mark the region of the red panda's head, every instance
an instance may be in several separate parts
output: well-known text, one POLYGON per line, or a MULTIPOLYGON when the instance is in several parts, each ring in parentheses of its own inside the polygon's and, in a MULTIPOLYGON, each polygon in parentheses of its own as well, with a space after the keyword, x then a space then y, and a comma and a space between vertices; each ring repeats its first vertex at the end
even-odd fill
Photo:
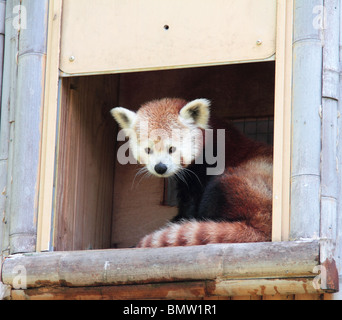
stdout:
POLYGON ((146 103, 136 112, 120 107, 115 108, 111 110, 112 115, 129 138, 130 147, 135 158, 139 163, 144 164, 150 173, 160 177, 168 177, 176 174, 195 160, 201 153, 203 149, 203 130, 207 129, 209 120, 210 110, 209 111, 210 103, 207 99, 197 99, 190 102, 180 99, 172 98, 165 98, 160 100, 156 100, 146 103))

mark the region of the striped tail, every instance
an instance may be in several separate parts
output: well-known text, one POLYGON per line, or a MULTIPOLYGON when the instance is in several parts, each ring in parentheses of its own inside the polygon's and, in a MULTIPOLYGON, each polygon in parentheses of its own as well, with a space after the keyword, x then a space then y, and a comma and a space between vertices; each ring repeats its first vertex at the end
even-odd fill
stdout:
POLYGON ((179 223, 170 223, 165 227, 146 236, 141 240, 137 246, 138 248, 157 247, 180 246, 184 246, 201 245, 217 243, 233 243, 260 242, 271 241, 271 231, 262 232, 243 222, 221 222, 207 221, 187 220, 179 223))

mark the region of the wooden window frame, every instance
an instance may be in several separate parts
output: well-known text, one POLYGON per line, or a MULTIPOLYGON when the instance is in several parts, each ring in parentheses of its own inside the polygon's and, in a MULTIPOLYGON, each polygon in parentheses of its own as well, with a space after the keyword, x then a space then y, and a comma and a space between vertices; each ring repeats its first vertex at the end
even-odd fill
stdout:
POLYGON ((276 52, 275 104, 274 125, 274 148, 273 173, 273 195, 272 236, 272 241, 282 241, 289 240, 290 212, 290 184, 291 162, 291 128, 292 66, 292 45, 293 23, 293 0, 289 1, 277 1, 277 29, 276 52))
MULTIPOLYGON (((272 241, 278 241, 288 240, 289 230, 289 221, 290 201, 289 197, 290 175, 290 162, 291 120, 292 38, 293 1, 278 0, 277 5, 277 28, 276 51, 275 107, 274 124, 274 171, 273 194, 273 220, 272 241)), ((53 196, 54 175, 55 169, 58 114, 59 92, 59 62, 62 10, 62 0, 52 0, 50 3, 47 59, 43 122, 40 174, 37 239, 37 251, 49 251, 51 247, 51 230, 53 226, 52 212, 54 204, 53 196)))

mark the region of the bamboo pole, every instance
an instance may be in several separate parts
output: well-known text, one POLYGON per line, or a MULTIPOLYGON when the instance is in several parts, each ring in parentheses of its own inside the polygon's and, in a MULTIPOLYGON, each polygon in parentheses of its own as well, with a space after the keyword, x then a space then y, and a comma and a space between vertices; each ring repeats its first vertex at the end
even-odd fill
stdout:
POLYGON ((4 55, 3 78, 1 109, 0 151, 0 212, 1 216, 0 239, 1 254, 5 255, 9 254, 9 237, 10 215, 10 198, 12 183, 12 162, 8 160, 13 158, 13 146, 14 122, 14 113, 17 97, 16 92, 17 72, 18 70, 17 61, 19 30, 13 26, 14 14, 14 8, 20 5, 20 0, 6 0, 5 36, 5 50, 4 55))
POLYGON ((318 274, 314 269, 319 263, 319 245, 318 241, 294 242, 253 243, 247 244, 219 244, 203 246, 144 249, 125 249, 18 254, 7 258, 3 263, 2 278, 5 285, 14 286, 21 274, 25 274, 25 288, 15 287, 12 291, 12 299, 139 299, 143 298, 160 299, 173 299, 238 296, 254 296, 323 293, 313 284, 318 274))
MULTIPOLYGON (((2 111, 2 88, 4 65, 4 60, 5 38, 5 29, 6 7, 6 2, 2 0, 0 2, 0 111, 1 115, 0 120, 1 121, 3 117, 7 120, 8 111, 5 104, 4 105, 5 110, 2 111)), ((5 139, 4 133, 0 131, 0 189, 4 190, 6 184, 7 176, 7 153, 8 143, 5 139), (3 142, 7 148, 2 147, 3 142)), ((1 214, 0 216, 0 257, 2 252, 3 248, 5 233, 5 224, 1 220, 1 214)), ((4 212, 5 200, 5 196, 0 196, 0 212, 4 212)), ((5 121, 1 122, 0 130, 4 125, 6 129, 9 127, 3 122, 7 122, 5 121)), ((4 130, 7 134, 8 130, 4 130)))
POLYGON ((313 14, 314 8, 323 8, 323 0, 294 0, 293 64, 292 127, 292 152, 291 185, 291 196, 290 239, 311 238, 319 238, 320 222, 320 163, 321 141, 321 127, 320 110, 322 98, 322 46, 320 29, 315 27, 314 18, 318 18, 313 14))
MULTIPOLYGON (((342 124, 342 120, 341 116, 342 110, 341 100, 342 94, 342 86, 340 85, 342 82, 342 68, 341 70, 342 62, 342 7, 339 2, 339 9, 337 13, 334 13, 333 23, 332 25, 328 19, 327 32, 334 26, 334 35, 330 35, 334 39, 328 38, 328 49, 333 51, 333 70, 338 71, 338 75, 334 74, 335 79, 334 84, 334 89, 337 89, 338 100, 331 103, 337 103, 337 133, 337 145, 336 152, 337 166, 336 171, 337 179, 336 184, 337 184, 336 221, 336 225, 331 227, 336 229, 336 243, 335 254, 339 278, 340 289, 342 286, 342 215, 342 199, 341 195, 342 185, 342 176, 341 172, 342 164, 342 136, 341 132, 342 124), (336 21, 339 17, 339 26, 336 21), (335 48, 337 44, 339 48, 335 48), (336 39, 337 35, 340 38, 336 39), (339 68, 336 70, 336 65, 339 68), (336 31, 339 30, 339 33, 336 31)), ((342 298, 341 288, 339 292, 331 295, 325 295, 325 299, 341 300, 342 298)), ((325 225, 325 232, 330 231, 326 229, 329 225, 325 225)), ((334 94, 331 94, 332 101, 334 94)), ((333 8, 329 8, 330 11, 333 8)))
POLYGON ((5 17, 6 1, 4 0, 0 0, 0 107, 1 105, 2 88, 3 68, 4 54, 5 34, 5 17))
POLYGON ((11 160, 13 167, 12 175, 11 206, 10 244, 11 253, 35 251, 36 244, 38 189, 39 174, 38 170, 40 153, 41 131, 45 70, 47 28, 48 0, 36 1, 22 0, 21 4, 26 14, 26 28, 20 29, 18 60, 17 103, 15 114, 15 121, 13 155, 11 160))
MULTIPOLYGON (((337 266, 339 271, 340 279, 340 285, 342 285, 342 196, 341 198, 342 190, 342 131, 342 98, 342 87, 340 84, 339 89, 338 114, 338 118, 337 122, 338 128, 337 153, 337 157, 338 161, 337 163, 338 169, 338 191, 337 214, 337 227, 336 225, 337 233, 336 254, 337 258, 338 256, 337 262, 338 262, 337 266)), ((339 58, 340 66, 342 65, 342 7, 340 4, 340 17, 339 36, 340 34, 339 43, 339 58)), ((340 83, 342 83, 342 68, 340 68, 339 77, 340 83)), ((339 297, 339 299, 342 299, 342 291, 339 297)))
POLYGON ((221 279, 272 278, 311 277, 315 276, 313 269, 318 263, 318 242, 284 242, 237 244, 217 244, 204 246, 145 249, 127 249, 57 252, 38 253, 17 255, 11 256, 4 261, 2 275, 3 283, 11 285, 17 274, 13 271, 19 266, 25 268, 27 289, 45 286, 60 286, 73 287, 151 283, 221 279))
POLYGON ((324 38, 323 55, 323 70, 322 93, 322 141, 321 164, 321 208, 320 231, 320 237, 325 240, 321 244, 321 257, 320 255, 321 264, 325 266, 330 261, 334 260, 335 256, 334 250, 336 241, 337 229, 336 231, 337 219, 338 176, 337 167, 337 114, 339 95, 339 36, 340 12, 338 0, 324 1, 324 7, 326 18, 324 22, 323 34, 324 38))

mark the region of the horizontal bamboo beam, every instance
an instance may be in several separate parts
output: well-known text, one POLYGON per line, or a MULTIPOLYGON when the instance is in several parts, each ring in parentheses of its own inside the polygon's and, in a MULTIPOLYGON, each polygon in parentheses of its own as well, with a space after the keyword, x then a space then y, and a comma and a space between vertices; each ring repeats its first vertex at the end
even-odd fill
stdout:
POLYGON ((318 265, 319 257, 319 245, 318 241, 306 242, 296 241, 294 242, 287 242, 236 244, 218 244, 202 246, 143 249, 125 249, 57 252, 22 254, 10 256, 4 261, 2 271, 2 282, 11 286, 18 274, 13 270, 25 269, 26 288, 34 288, 54 286, 71 287, 105 286, 129 284, 157 283, 222 279, 239 279, 314 277, 313 268, 318 265))
MULTIPOLYGON (((320 259, 320 241, 290 241, 286 242, 252 243, 246 244, 218 244, 202 246, 144 249, 119 249, 21 254, 10 256, 3 262, 1 281, 6 285, 12 286, 11 299, 56 299, 60 300, 71 299, 192 299, 237 296, 278 296, 296 294, 315 294, 338 291, 338 286, 329 286, 329 290, 318 289, 313 283, 319 284, 320 259)), ((327 283, 331 277, 335 275, 336 267, 326 268, 327 283)))

